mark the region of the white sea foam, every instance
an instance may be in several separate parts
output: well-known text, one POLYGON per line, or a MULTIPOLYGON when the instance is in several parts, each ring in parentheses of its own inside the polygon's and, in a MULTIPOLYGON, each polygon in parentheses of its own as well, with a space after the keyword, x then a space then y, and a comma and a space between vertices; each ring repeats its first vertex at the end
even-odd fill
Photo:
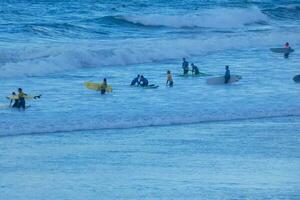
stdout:
POLYGON ((280 45, 286 41, 290 41, 291 44, 300 43, 299 38, 296 33, 285 33, 284 41, 281 33, 265 33, 261 34, 257 34, 245 36, 240 35, 222 36, 212 36, 208 38, 203 37, 188 39, 170 39, 162 41, 154 39, 148 40, 142 39, 119 41, 91 44, 65 44, 61 46, 57 45, 48 46, 30 46, 11 49, 2 49, 0 60, 0 77, 32 76, 47 75, 46 74, 72 70, 83 67, 95 67, 119 65, 125 65, 154 62, 169 59, 177 59, 183 57, 188 57, 194 55, 203 55, 214 52, 226 50, 249 49, 254 48, 259 49, 268 46, 276 46, 280 45))

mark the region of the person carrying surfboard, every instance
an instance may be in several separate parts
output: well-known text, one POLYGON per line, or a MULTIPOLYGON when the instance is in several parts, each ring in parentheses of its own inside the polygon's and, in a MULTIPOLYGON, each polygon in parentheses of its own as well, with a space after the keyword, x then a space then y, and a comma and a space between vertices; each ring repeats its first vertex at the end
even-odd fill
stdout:
POLYGON ((28 95, 24 93, 21 87, 20 89, 19 87, 18 92, 18 108, 21 109, 21 108, 25 110, 26 107, 24 106, 26 105, 25 98, 25 97, 28 95))
POLYGON ((188 74, 189 68, 189 63, 185 60, 187 59, 183 58, 182 69, 183 67, 183 74, 186 75, 188 74))
POLYGON ((102 83, 100 87, 100 90, 102 95, 106 93, 106 90, 108 86, 107 81, 107 80, 108 79, 104 78, 102 83))
POLYGON ((173 78, 170 70, 168 70, 167 73, 167 79, 166 86, 173 87, 173 78))
POLYGON ((227 84, 229 82, 231 74, 230 76, 230 73, 229 66, 225 66, 225 71, 226 69, 225 73, 225 77, 224 75, 225 80, 225 84, 227 84))
POLYGON ((198 67, 192 63, 191 62, 192 70, 192 74, 196 75, 200 75, 198 74, 200 73, 198 67))
POLYGON ((147 79, 142 75, 141 74, 140 81, 140 86, 145 87, 146 85, 147 87, 149 83, 147 79))
POLYGON ((140 80, 140 76, 138 73, 137 77, 134 78, 131 83, 131 86, 139 85, 140 83, 139 84, 140 80))

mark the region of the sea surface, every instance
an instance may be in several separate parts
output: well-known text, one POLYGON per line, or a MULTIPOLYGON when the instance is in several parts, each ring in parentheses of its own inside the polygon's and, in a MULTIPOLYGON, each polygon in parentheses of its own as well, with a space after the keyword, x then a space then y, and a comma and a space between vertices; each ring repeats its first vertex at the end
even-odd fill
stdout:
MULTIPOLYGON (((299 199, 299 168, 300 87, 291 79, 300 72, 300 4, 299 0, 217 0, 213 1, 195 0, 142 0, 138 1, 104 0, 1 0, 0 7, 0 174, 7 174, 0 181, 0 195, 7 195, 0 199, 36 199, 32 196, 14 197, 14 191, 22 192, 22 185, 18 185, 20 180, 26 180, 33 188, 48 181, 35 177, 46 175, 48 179, 55 179, 58 188, 64 188, 71 193, 74 180, 69 173, 58 173, 50 177, 52 170, 67 169, 69 165, 80 163, 82 168, 69 169, 75 174, 95 169, 99 180, 92 180, 92 174, 82 181, 88 185, 107 180, 112 189, 108 185, 102 190, 82 191, 82 195, 91 193, 90 200, 100 192, 108 194, 103 198, 147 198, 185 199, 204 195, 202 199, 267 199, 299 199), (81 139, 96 154, 100 151, 122 146, 115 164, 120 170, 90 166, 85 158, 55 157, 72 150, 72 155, 83 155, 85 150, 80 145, 81 139), (147 160, 147 153, 138 154, 135 160, 142 166, 138 167, 123 168, 117 160, 122 159, 135 144, 135 139, 142 146, 145 142, 156 147, 149 152, 163 151, 173 162, 156 168, 157 162, 162 162, 159 156, 154 159, 147 160), (4 108, 10 101, 4 98, 21 87, 29 95, 42 95, 41 99, 27 101, 28 109, 24 111, 4 108), (224 65, 230 65, 231 74, 239 75, 243 78, 235 84, 214 86, 205 84, 207 78, 224 75, 224 65), (206 77, 180 77, 182 57, 198 66, 201 71, 212 76, 206 77), (113 88, 113 92, 104 96, 83 86, 84 81, 101 82, 104 77, 113 88), (223 140, 224 144, 217 155, 225 163, 238 162, 219 172, 213 169, 217 164, 195 167, 204 161, 213 162, 215 145, 220 145, 223 140), (151 84, 159 85, 158 89, 145 89, 128 86, 136 74, 143 74, 151 84), (138 181, 130 183, 132 187, 125 186, 132 180, 124 178, 120 184, 110 180, 109 176, 118 177, 136 170, 143 170, 138 175, 138 181), (282 47, 286 41, 296 50, 286 60, 282 54, 272 53, 269 48, 282 47), (181 136, 192 143, 180 153, 171 150, 181 148, 180 144, 168 141, 181 136), (162 174, 181 174, 182 170, 188 173, 172 186, 162 174), (171 70, 174 77, 174 88, 165 87, 167 70, 171 70), (257 151, 258 166, 248 159, 249 151, 257 151), (218 191, 211 196, 211 181, 203 182, 203 178, 207 178, 217 185, 218 191), (263 169, 266 157, 276 167, 263 169), (251 144, 243 153, 243 145, 234 140, 247 141, 251 144), (195 157, 188 155, 199 148, 201 152, 195 157), (202 169, 206 177, 192 175, 202 169), (241 179, 250 179, 251 185, 243 185, 241 179), (43 153, 44 149, 49 156, 32 156, 36 153, 43 153), (181 195, 172 196, 174 188, 181 191, 181 195), (255 174, 247 173, 249 162, 255 174), (282 159, 276 160, 277 152, 282 152, 282 159), (235 186, 244 189, 241 197, 235 186), (32 159, 36 159, 40 167, 34 166, 32 159), (217 136, 219 141, 204 139, 217 136), (269 190, 263 190, 267 183, 272 186, 269 190), (236 181, 225 181, 227 175, 236 181), (54 164, 46 158, 54 156, 54 164), (190 161, 192 168, 184 168, 190 161), (276 174, 277 179, 273 181, 272 173, 276 174), (40 174, 36 174, 36 170, 45 170, 40 174), (289 178, 281 181, 281 175, 289 178), (164 138, 164 142, 157 141, 160 137, 164 138), (285 140, 290 141, 284 145, 280 144, 285 140), (120 194, 108 195, 112 191, 120 194), (223 131, 229 135, 217 134, 223 131), (283 185, 290 190, 282 190, 283 185), (260 190, 251 190, 252 186, 260 190), (264 176, 264 181, 257 179, 264 176), (10 163, 18 163, 17 167, 10 163), (275 190, 281 188, 282 192, 275 190), (60 164, 55 163, 59 159, 60 164)), ((50 186, 39 188, 39 200, 47 189, 57 190, 50 186)), ((60 196, 50 195, 48 199, 68 199, 62 190, 60 196)), ((91 159, 103 164, 102 157, 96 155, 91 159)), ((115 155, 113 151, 104 153, 109 158, 115 155)), ((23 193, 30 195, 30 191, 26 186, 23 193)), ((85 186, 75 185, 73 189, 78 189, 85 186)))

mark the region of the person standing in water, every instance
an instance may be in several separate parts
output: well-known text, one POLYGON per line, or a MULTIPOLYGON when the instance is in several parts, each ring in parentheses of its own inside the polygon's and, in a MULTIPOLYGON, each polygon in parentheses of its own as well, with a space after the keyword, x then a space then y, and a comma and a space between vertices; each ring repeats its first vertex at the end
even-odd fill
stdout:
MULTIPOLYGON (((291 46, 290 48, 289 42, 286 42, 284 46, 285 49, 291 49, 291 46)), ((288 58, 289 57, 289 53, 285 53, 284 56, 284 58, 288 58)))
POLYGON ((108 86, 107 81, 107 80, 108 79, 104 78, 102 83, 100 87, 100 90, 102 95, 106 93, 106 90, 108 86))
POLYGON ((168 70, 167 73, 167 79, 166 86, 173 87, 173 78, 170 70, 168 70))
POLYGON ((224 78, 225 78, 225 84, 227 84, 229 82, 231 74, 230 76, 230 73, 229 66, 225 66, 225 70, 226 70, 224 78))
POLYGON ((192 63, 191 62, 192 70, 192 74, 197 75, 201 74, 200 73, 198 67, 192 63))
POLYGON ((185 60, 187 59, 183 58, 182 69, 183 67, 183 74, 186 75, 188 74, 189 68, 189 63, 185 60))
POLYGON ((9 98, 11 100, 10 103, 9 107, 14 108, 18 108, 19 106, 19 102, 18 95, 14 92, 12 92, 12 98, 6 97, 9 98))
POLYGON ((25 101, 25 97, 28 95, 24 93, 21 87, 20 89, 19 87, 18 92, 18 106, 17 106, 20 110, 21 108, 25 110, 26 103, 25 101))

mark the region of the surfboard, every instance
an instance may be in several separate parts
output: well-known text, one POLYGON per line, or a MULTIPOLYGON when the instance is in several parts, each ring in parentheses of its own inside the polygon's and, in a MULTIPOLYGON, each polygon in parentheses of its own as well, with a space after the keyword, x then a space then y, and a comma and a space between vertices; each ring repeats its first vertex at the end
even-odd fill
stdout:
MULTIPOLYGON (((12 107, 8 105, 0 105, 0 110, 13 109, 17 109, 19 108, 12 107)), ((24 107, 26 108, 24 109, 27 109, 32 106, 29 105, 24 107)))
POLYGON ((152 84, 150 85, 146 86, 142 86, 136 85, 131 87, 136 87, 144 89, 156 89, 160 86, 152 84))
MULTIPOLYGON (((206 80, 207 84, 212 85, 216 85, 225 84, 225 77, 223 76, 219 76, 221 77, 217 77, 211 78, 206 80)), ((242 80, 242 77, 238 75, 231 75, 231 77, 228 83, 233 83, 239 81, 241 78, 242 80)))
MULTIPOLYGON (((12 100, 18 100, 19 99, 18 95, 13 95, 5 97, 9 99, 12 100)), ((34 97, 39 97, 37 96, 30 96, 28 95, 24 97, 26 100, 31 100, 36 98, 34 97)), ((38 95, 40 96, 42 95, 38 95)))
POLYGON ((299 83, 300 83, 300 75, 297 75, 293 77, 294 82, 299 83))
POLYGON ((294 52, 294 49, 290 48, 270 48, 271 51, 275 53, 281 53, 285 54, 294 52))
POLYGON ((199 74, 179 74, 175 76, 184 77, 201 77, 206 76, 210 76, 212 75, 208 74, 200 72, 199 74))
MULTIPOLYGON (((84 82, 85 87, 91 90, 100 91, 101 89, 102 84, 90 82, 84 82)), ((111 85, 108 85, 106 89, 106 92, 112 92, 112 88, 111 85)))

